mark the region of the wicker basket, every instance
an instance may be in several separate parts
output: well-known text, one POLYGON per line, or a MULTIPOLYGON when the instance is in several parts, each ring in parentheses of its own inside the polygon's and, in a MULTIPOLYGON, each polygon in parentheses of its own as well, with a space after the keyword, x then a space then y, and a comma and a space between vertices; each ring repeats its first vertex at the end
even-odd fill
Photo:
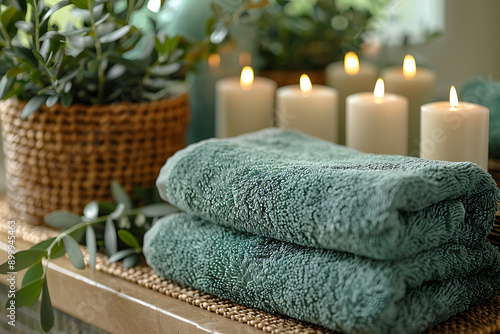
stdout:
POLYGON ((161 168, 169 156, 185 146, 185 136, 189 119, 188 95, 184 94, 174 99, 139 103, 120 103, 93 106, 77 105, 65 108, 58 104, 51 108, 44 107, 26 120, 20 120, 20 113, 25 104, 15 100, 1 101, 0 108, 3 131, 3 144, 7 177, 7 192, 11 209, 24 218, 35 223, 41 223, 42 217, 53 210, 64 209, 80 213, 85 204, 94 199, 106 200, 111 198, 109 187, 110 180, 115 179, 129 191, 135 186, 148 187, 153 185, 161 168))

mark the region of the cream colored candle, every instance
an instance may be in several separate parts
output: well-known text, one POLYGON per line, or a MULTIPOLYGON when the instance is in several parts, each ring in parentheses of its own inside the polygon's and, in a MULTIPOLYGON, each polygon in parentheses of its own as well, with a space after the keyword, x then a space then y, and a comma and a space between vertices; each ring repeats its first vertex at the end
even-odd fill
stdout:
POLYGON ((277 126, 281 128, 295 129, 307 134, 333 142, 337 142, 338 114, 338 98, 336 90, 332 88, 320 85, 312 85, 308 76, 304 74, 300 79, 300 85, 293 85, 282 87, 277 90, 277 126))
POLYGON ((274 100, 277 84, 273 81, 269 79, 260 77, 254 77, 253 70, 247 66, 242 71, 240 79, 233 77, 220 80, 216 83, 216 137, 220 138, 231 137, 246 133, 255 131, 272 126, 274 117, 274 100))
POLYGON ((408 154, 412 156, 418 156, 419 152, 420 120, 420 106, 434 100, 436 85, 436 76, 434 72, 428 69, 416 67, 415 59, 411 55, 407 55, 403 62, 403 67, 393 67, 385 69, 380 73, 385 82, 387 92, 398 94, 407 97, 409 102, 408 154))
POLYGON ((421 108, 421 128, 420 157, 426 159, 452 161, 469 161, 477 164, 487 171, 488 163, 488 149, 489 109, 483 106, 475 104, 463 102, 459 103, 455 88, 452 86, 450 93, 450 101, 425 104, 421 108))
POLYGON ((405 97, 394 94, 386 94, 384 91, 384 82, 380 78, 375 86, 374 92, 359 93, 348 96, 346 102, 346 146, 367 153, 384 154, 403 155, 407 155, 408 115, 408 101, 405 97))
POLYGON ((327 66, 326 71, 326 81, 327 85, 334 88, 338 91, 339 101, 339 126, 338 130, 339 134, 339 144, 345 144, 345 103, 346 97, 352 94, 360 92, 364 92, 372 90, 377 78, 377 69, 368 63, 359 63, 358 56, 353 52, 348 52, 345 56, 344 62, 336 62, 327 66))

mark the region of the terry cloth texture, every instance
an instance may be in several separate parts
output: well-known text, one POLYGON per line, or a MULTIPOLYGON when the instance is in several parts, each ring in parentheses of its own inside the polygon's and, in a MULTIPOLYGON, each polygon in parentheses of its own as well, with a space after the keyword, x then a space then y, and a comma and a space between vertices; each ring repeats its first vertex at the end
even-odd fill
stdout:
POLYGON ((180 213, 161 219, 145 234, 144 253, 149 264, 158 274, 212 294, 239 303, 271 312, 277 312, 337 330, 353 333, 417 333, 461 311, 491 295, 500 288, 500 258, 498 250, 488 243, 482 242, 474 248, 456 244, 447 244, 420 253, 404 260, 380 261, 357 256, 343 252, 307 247, 241 232, 208 222, 185 213, 180 213))
POLYGON ((162 198, 183 210, 212 222, 240 231, 311 247, 343 251, 376 259, 389 259, 404 258, 448 242, 474 246, 483 241, 493 226, 498 188, 489 174, 473 163, 454 163, 406 157, 365 154, 291 131, 268 129, 259 132, 228 139, 213 139, 192 145, 171 157, 161 171, 156 184, 162 198))
POLYGON ((479 78, 479 79, 468 81, 461 90, 460 95, 461 100, 486 106, 490 109, 489 128, 489 157, 496 159, 500 159, 500 82, 494 82, 485 78, 479 78))

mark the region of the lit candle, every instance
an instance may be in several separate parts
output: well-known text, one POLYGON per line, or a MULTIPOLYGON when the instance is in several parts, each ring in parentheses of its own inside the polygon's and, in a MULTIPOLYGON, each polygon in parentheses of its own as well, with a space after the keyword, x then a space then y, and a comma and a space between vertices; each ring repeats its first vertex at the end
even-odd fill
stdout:
POLYGON ((275 82, 269 79, 260 77, 255 77, 251 67, 247 66, 242 69, 241 78, 233 77, 220 80, 216 83, 216 136, 220 138, 231 137, 269 127, 273 125, 274 108, 274 97, 277 86, 275 82))
POLYGON ((279 88, 277 91, 277 126, 281 128, 286 128, 298 130, 304 133, 333 142, 337 142, 338 114, 338 98, 336 90, 327 86, 317 85, 312 85, 308 76, 303 74, 300 79, 300 85, 291 85, 279 88))
POLYGON ((469 161, 477 164, 487 171, 488 163, 488 140, 489 118, 489 108, 475 104, 463 102, 458 103, 458 97, 455 89, 452 85, 450 92, 450 101, 425 104, 421 108, 421 128, 420 157, 426 159, 452 161, 469 161))
POLYGON ((384 93, 384 80, 378 79, 373 92, 359 93, 348 96, 346 102, 346 145, 357 150, 368 153, 382 154, 407 155, 407 146, 408 102, 407 98, 399 95, 384 93))
POLYGON ((382 70, 381 76, 385 82, 387 92, 398 94, 407 97, 409 102, 409 117, 408 140, 408 151, 410 156, 418 156, 419 152, 420 120, 420 106, 434 100, 434 96, 436 83, 436 76, 434 72, 428 69, 422 68, 417 68, 414 56, 408 55, 404 58, 403 67, 393 67, 382 70))
POLYGON ((344 59, 344 62, 336 62, 327 66, 326 71, 326 81, 327 85, 334 88, 338 91, 339 101, 339 126, 338 130, 339 134, 339 144, 345 144, 345 101, 346 97, 352 94, 371 90, 375 83, 377 78, 377 69, 368 63, 360 63, 357 55, 353 52, 347 52, 344 59))

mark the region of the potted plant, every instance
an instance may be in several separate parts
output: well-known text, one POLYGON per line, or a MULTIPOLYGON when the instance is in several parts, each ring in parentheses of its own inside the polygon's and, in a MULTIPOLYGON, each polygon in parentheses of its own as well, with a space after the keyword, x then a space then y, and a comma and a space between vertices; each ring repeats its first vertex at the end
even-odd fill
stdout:
POLYGON ((137 12, 146 10, 144 0, 79 0, 61 1, 50 7, 46 6, 43 0, 5 0, 0 17, 0 97, 4 100, 0 106, 2 120, 8 194, 12 209, 28 218, 38 220, 49 212, 62 209, 78 212, 93 198, 110 199, 109 180, 117 179, 128 192, 134 186, 148 187, 153 184, 161 167, 169 156, 184 146, 185 134, 188 122, 188 99, 182 87, 186 66, 184 49, 177 38, 168 38, 157 23, 155 13, 149 12, 139 23, 135 16, 137 12), (57 13, 65 6, 71 7, 70 16, 57 17, 57 13), (139 28, 147 24, 149 29, 139 28))
POLYGON ((364 32, 370 29, 370 21, 381 13, 387 3, 387 0, 366 1, 317 0, 271 0, 269 4, 261 9, 249 11, 247 16, 242 18, 253 32, 260 51, 260 55, 263 61, 261 75, 269 77, 277 81, 279 86, 298 83, 298 79, 302 73, 308 73, 314 83, 324 84, 325 80, 324 67, 334 61, 341 60, 346 52, 352 50, 359 50, 364 32))

